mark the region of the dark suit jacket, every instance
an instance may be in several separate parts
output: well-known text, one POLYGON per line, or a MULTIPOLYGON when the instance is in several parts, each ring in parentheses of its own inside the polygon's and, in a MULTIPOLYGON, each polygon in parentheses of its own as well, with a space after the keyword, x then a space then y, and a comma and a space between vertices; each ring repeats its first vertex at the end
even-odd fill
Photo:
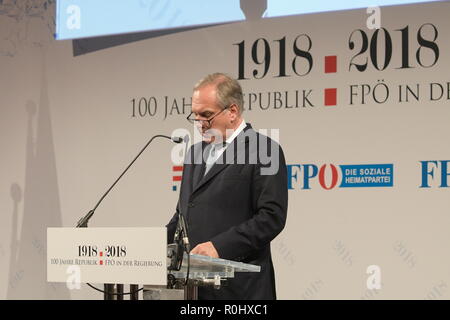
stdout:
MULTIPOLYGON (((200 243, 211 241, 221 258, 262 266, 260 273, 235 273, 235 278, 229 280, 227 285, 218 290, 206 287, 199 287, 199 299, 276 299, 274 273, 269 242, 283 230, 286 221, 288 198, 286 165, 282 149, 276 142, 255 132, 249 123, 212 167, 204 177, 205 167, 202 155, 207 149, 207 143, 200 143, 191 147, 185 161, 177 210, 185 216, 188 226, 191 249, 200 243), (278 164, 278 169, 275 174, 260 174, 270 168, 275 169, 278 164), (274 158, 268 164, 268 154, 274 158)), ((173 242, 177 221, 177 212, 167 226, 169 243, 173 242)))

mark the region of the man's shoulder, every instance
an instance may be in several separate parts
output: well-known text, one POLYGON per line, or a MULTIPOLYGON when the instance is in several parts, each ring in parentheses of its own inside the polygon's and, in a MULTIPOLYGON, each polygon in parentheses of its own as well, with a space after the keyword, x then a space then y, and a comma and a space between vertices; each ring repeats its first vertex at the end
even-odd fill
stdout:
POLYGON ((208 143, 207 143, 203 141, 199 141, 201 142, 193 143, 189 148, 188 154, 190 154, 197 155, 202 153, 204 149, 208 146, 208 143))
POLYGON ((279 142, 279 129, 262 129, 256 130, 251 126, 247 128, 242 132, 241 132, 237 138, 238 142, 244 142, 251 145, 250 146, 254 145, 255 147, 261 144, 266 144, 271 147, 276 148, 282 149, 279 142))
POLYGON ((205 141, 201 141, 196 143, 191 144, 186 154, 184 164, 198 164, 202 163, 203 151, 206 145, 207 145, 205 141))

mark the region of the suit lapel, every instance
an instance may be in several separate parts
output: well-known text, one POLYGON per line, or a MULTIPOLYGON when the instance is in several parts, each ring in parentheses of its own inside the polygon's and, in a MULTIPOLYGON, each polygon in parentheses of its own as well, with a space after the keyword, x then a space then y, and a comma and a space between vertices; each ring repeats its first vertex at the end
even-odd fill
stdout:
POLYGON ((194 190, 202 179, 203 176, 205 171, 205 162, 203 154, 205 149, 208 145, 206 142, 202 142, 201 147, 195 150, 194 149, 194 153, 192 161, 192 170, 190 180, 192 184, 192 189, 190 190, 194 190))
POLYGON ((193 193, 194 193, 209 181, 219 174, 222 171, 231 164, 236 162, 238 154, 237 150, 240 148, 245 148, 248 141, 240 142, 239 136, 249 129, 252 129, 251 124, 248 123, 244 130, 239 134, 227 148, 232 147, 236 147, 233 154, 234 158, 233 161, 227 161, 226 156, 226 149, 218 159, 213 165, 206 175, 204 175, 205 169, 205 161, 202 162, 202 167, 201 174, 199 177, 200 179, 197 184, 194 184, 193 193), (243 143, 245 145, 239 145, 243 143))

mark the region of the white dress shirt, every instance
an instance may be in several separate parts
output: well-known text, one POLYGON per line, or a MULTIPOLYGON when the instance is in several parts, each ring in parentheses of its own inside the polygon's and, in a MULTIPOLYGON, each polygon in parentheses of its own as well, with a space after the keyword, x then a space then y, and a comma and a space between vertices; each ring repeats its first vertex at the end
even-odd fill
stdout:
POLYGON ((242 119, 241 123, 231 136, 226 139, 225 144, 219 143, 215 143, 217 144, 212 143, 210 150, 209 155, 206 161, 205 176, 207 173, 220 156, 221 156, 226 149, 228 145, 230 145, 237 136, 243 131, 246 126, 246 123, 244 119, 242 119))

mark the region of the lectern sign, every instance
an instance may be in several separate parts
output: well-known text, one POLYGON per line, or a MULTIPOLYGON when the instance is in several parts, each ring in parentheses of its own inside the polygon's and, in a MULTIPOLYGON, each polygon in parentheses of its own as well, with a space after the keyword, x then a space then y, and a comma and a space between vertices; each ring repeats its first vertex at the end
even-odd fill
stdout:
POLYGON ((167 255, 167 243, 166 228, 47 228, 47 281, 52 282, 68 282, 70 277, 78 276, 79 282, 139 284, 166 285, 167 275, 166 259, 167 255))

